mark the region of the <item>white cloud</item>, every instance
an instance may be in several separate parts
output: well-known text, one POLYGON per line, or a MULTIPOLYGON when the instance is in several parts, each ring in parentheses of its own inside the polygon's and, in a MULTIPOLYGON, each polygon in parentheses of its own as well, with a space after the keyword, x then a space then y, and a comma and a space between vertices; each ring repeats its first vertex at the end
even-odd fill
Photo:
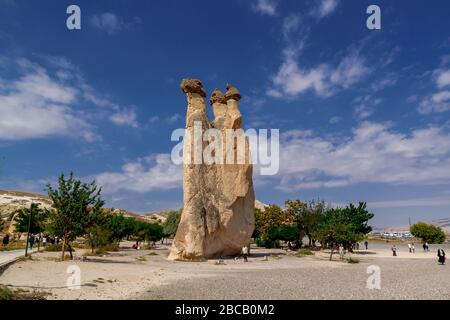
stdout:
POLYGON ((181 187, 182 181, 182 166, 173 165, 169 154, 158 154, 129 162, 124 164, 120 172, 105 172, 94 176, 97 183, 102 186, 105 192, 110 194, 122 191, 131 191, 141 193, 157 190, 167 190, 181 187))
POLYGON ((446 86, 450 85, 450 69, 446 70, 440 70, 437 72, 436 83, 439 88, 442 88, 446 86))
POLYGON ((252 8, 255 12, 265 15, 273 16, 277 15, 277 9, 278 1, 274 0, 255 0, 257 1, 253 3, 252 8))
POLYGON ((323 18, 329 15, 335 11, 339 3, 339 0, 319 0, 318 2, 317 0, 317 5, 311 12, 312 15, 318 18, 323 18))
POLYGON ((69 61, 63 57, 36 55, 41 60, 45 62, 45 68, 41 65, 26 59, 13 60, 4 58, 2 63, 5 70, 13 69, 19 72, 19 76, 11 79, 0 78, 0 140, 20 140, 38 138, 43 138, 51 136, 68 136, 76 138, 81 138, 89 142, 101 140, 100 136, 96 133, 90 119, 108 119, 116 125, 128 125, 135 128, 139 127, 136 115, 133 107, 123 107, 98 94, 84 79, 78 69, 69 61), (81 107, 85 101, 102 108, 90 108, 88 117, 86 106, 81 107))
POLYGON ((109 118, 114 124, 121 126, 130 126, 136 129, 139 125, 137 120, 137 116, 135 111, 131 109, 123 109, 112 114, 109 118))
POLYGON ((368 74, 369 69, 366 65, 365 59, 355 50, 350 50, 346 56, 339 62, 337 68, 333 69, 331 64, 323 64, 310 68, 301 68, 297 62, 296 52, 285 51, 284 60, 276 75, 271 79, 274 87, 266 91, 268 95, 274 97, 283 97, 281 96, 294 97, 311 90, 317 95, 322 97, 331 96, 341 89, 347 89, 359 81, 368 74))
POLYGON ((47 72, 42 68, 30 67, 24 71, 25 74, 17 80, 13 81, 0 80, 2 90, 0 93, 0 108, 1 112, 0 123, 0 140, 18 140, 62 135, 67 136, 81 137, 88 141, 93 141, 98 138, 88 123, 80 113, 75 112, 71 105, 75 100, 79 91, 75 88, 61 83, 51 78, 47 72))
POLYGON ((450 133, 441 128, 433 127, 412 130, 409 134, 395 132, 389 124, 364 122, 353 130, 351 135, 338 140, 316 136, 310 132, 306 134, 298 134, 294 132, 288 132, 283 135, 280 150, 280 189, 288 191, 303 189, 340 187, 364 183, 409 184, 431 184, 448 183, 450 176, 450 133))

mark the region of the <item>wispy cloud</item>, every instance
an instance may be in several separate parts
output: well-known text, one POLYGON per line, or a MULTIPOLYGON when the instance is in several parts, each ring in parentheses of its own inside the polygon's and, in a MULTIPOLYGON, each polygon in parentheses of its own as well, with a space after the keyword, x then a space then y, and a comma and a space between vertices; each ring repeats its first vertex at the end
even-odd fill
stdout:
POLYGON ((129 29, 134 26, 138 25, 143 21, 137 17, 133 17, 132 21, 127 22, 121 17, 114 13, 109 12, 105 12, 97 15, 92 16, 90 19, 91 24, 96 28, 101 31, 105 32, 109 35, 114 35, 123 30, 129 29))
POLYGON ((131 109, 124 109, 116 112, 110 115, 109 119, 115 124, 121 126, 130 126, 134 128, 140 127, 139 126, 135 110, 131 109))
POLYGON ((273 16, 277 15, 277 11, 278 1, 276 0, 257 0, 252 3, 252 8, 254 11, 263 15, 273 16))
POLYGON ((339 4, 339 0, 320 0, 316 1, 316 6, 311 10, 311 14, 316 17, 319 18, 323 18, 329 15, 335 11, 339 4))
POLYGON ((423 98, 420 102, 417 111, 422 114, 439 113, 445 112, 450 110, 450 69, 442 67, 435 70, 432 76, 434 80, 437 90, 431 94, 423 98))

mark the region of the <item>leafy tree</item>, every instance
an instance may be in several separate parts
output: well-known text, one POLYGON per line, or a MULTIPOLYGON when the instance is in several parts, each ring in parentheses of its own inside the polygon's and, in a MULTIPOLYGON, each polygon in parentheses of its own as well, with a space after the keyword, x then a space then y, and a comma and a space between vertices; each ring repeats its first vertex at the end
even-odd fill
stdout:
POLYGON ((14 217, 15 227, 18 232, 28 232, 28 227, 30 216, 30 210, 31 210, 30 233, 37 234, 43 232, 49 215, 49 211, 45 209, 40 208, 40 204, 36 203, 32 203, 30 208, 25 208, 19 209, 12 213, 11 217, 14 217))
POLYGON ((423 222, 419 222, 411 226, 410 231, 413 236, 419 238, 421 238, 423 242, 425 242, 439 244, 444 242, 446 238, 445 234, 441 228, 440 227, 429 224, 423 222))
POLYGON ((113 230, 109 228, 110 224, 109 223, 112 217, 107 211, 103 210, 95 210, 89 207, 89 214, 86 219, 87 221, 86 227, 84 229, 85 234, 84 235, 88 243, 91 248, 92 253, 94 253, 95 249, 101 247, 105 246, 113 241, 112 238, 113 230))
POLYGON ((309 247, 314 246, 315 240, 312 235, 316 229, 318 221, 323 214, 327 207, 324 201, 316 201, 314 200, 307 203, 303 202, 299 200, 289 200, 285 202, 286 210, 293 218, 294 222, 299 230, 300 230, 308 237, 309 247))
POLYGON ((111 237, 113 241, 116 241, 118 245, 123 239, 128 237, 134 234, 135 228, 135 218, 129 218, 125 217, 121 214, 110 213, 108 223, 108 229, 112 231, 111 237))
POLYGON ((334 250, 336 244, 340 244, 347 246, 362 240, 367 233, 371 231, 371 227, 368 225, 368 221, 375 215, 367 211, 366 203, 361 202, 357 207, 351 204, 344 208, 329 209, 319 218, 317 227, 313 234, 313 237, 319 240, 324 248, 328 245, 331 249, 330 258, 331 261, 334 250))
POLYGON ((158 224, 154 223, 150 223, 142 221, 136 220, 135 225, 135 229, 134 234, 136 237, 138 241, 146 241, 150 243, 153 243, 162 239, 164 235, 164 231, 162 226, 158 224))
MULTIPOLYGON (((288 225, 283 224, 279 226, 271 228, 268 233, 268 236, 269 244, 276 243, 281 240, 282 241, 288 242, 290 248, 292 242, 296 242, 299 246, 298 242, 301 237, 301 232, 296 226, 288 225)), ((270 246, 273 247, 273 245, 270 246)))
POLYGON ((164 229, 163 229, 165 237, 171 237, 175 236, 177 231, 178 227, 181 217, 182 210, 181 209, 177 211, 171 211, 168 216, 163 226, 164 229))
POLYGON ((62 173, 58 180, 58 189, 53 189, 49 183, 47 187, 48 194, 53 202, 54 211, 50 215, 50 221, 48 229, 50 233, 61 238, 63 242, 62 245, 62 260, 64 260, 66 245, 69 250, 71 259, 73 259, 71 243, 78 236, 83 236, 91 221, 91 215, 97 214, 105 203, 101 198, 101 188, 97 187, 94 181, 90 183, 83 183, 73 177, 71 172, 67 180, 62 173))
POLYGON ((288 224, 292 223, 292 219, 288 212, 284 211, 277 205, 271 205, 266 207, 264 211, 255 208, 255 229, 253 235, 254 238, 267 239, 269 238, 269 231, 274 228, 281 226, 283 224, 288 224))

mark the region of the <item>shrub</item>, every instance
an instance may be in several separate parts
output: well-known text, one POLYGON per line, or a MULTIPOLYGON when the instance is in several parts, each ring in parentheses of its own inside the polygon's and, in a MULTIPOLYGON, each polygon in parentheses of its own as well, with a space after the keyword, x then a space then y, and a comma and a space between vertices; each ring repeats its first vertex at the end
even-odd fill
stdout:
POLYGON ((314 255, 314 254, 311 250, 306 248, 303 248, 301 249, 297 252, 298 257, 299 256, 301 256, 314 255))
POLYGON ((280 244, 278 240, 270 240, 256 239, 256 241, 255 242, 258 247, 271 248, 279 248, 280 246, 280 244))
POLYGON ((347 262, 350 264, 357 264, 361 261, 359 259, 353 258, 351 258, 351 257, 347 259, 347 262))
MULTIPOLYGON (((45 251, 50 252, 58 252, 62 251, 62 243, 58 244, 55 244, 49 245, 45 247, 45 251)), ((67 245, 66 246, 66 251, 70 250, 69 249, 67 245)), ((76 252, 75 251, 72 246, 72 252, 76 252)))

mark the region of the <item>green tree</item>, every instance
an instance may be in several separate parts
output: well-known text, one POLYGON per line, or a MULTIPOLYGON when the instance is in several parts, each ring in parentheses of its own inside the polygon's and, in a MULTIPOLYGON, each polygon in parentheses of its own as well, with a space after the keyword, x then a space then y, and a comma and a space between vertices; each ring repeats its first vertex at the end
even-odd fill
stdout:
POLYGON ((269 239, 273 241, 280 241, 278 240, 284 241, 288 243, 290 248, 292 242, 296 242, 298 246, 300 246, 298 242, 302 235, 302 234, 298 227, 291 225, 280 225, 280 226, 273 228, 269 231, 269 239))
POLYGON ((181 217, 182 209, 181 209, 177 211, 171 211, 168 216, 163 226, 163 229, 165 237, 171 237, 175 236, 177 231, 178 227, 181 217))
POLYGON ((269 238, 269 231, 274 228, 281 226, 283 224, 288 224, 292 222, 291 218, 287 212, 282 210, 278 205, 270 205, 263 210, 255 209, 255 229, 253 235, 254 238, 264 239, 264 240, 269 238))
POLYGON ((445 242, 446 237, 444 232, 440 227, 422 222, 420 222, 411 226, 410 231, 414 237, 421 238, 423 242, 438 244, 445 242))
POLYGON ((31 234, 38 234, 43 232, 49 215, 49 211, 40 207, 40 204, 36 203, 32 203, 30 208, 25 208, 19 209, 12 213, 11 217, 14 217, 16 231, 23 233, 28 232, 28 227, 30 216, 30 212, 31 210, 30 231, 31 234))
POLYGON ((58 188, 54 189, 49 183, 47 187, 48 194, 53 202, 54 209, 50 215, 48 230, 52 234, 61 238, 63 242, 62 245, 62 260, 64 260, 66 247, 69 249, 71 259, 73 259, 71 243, 78 236, 83 236, 91 220, 90 215, 98 213, 104 204, 104 202, 101 198, 101 188, 97 187, 94 181, 90 183, 83 183, 73 177, 71 172, 67 180, 62 173, 58 180, 58 188))
POLYGON ((96 249, 105 246, 113 241, 112 234, 113 236, 113 231, 110 227, 110 221, 112 217, 107 211, 103 210, 94 210, 91 208, 89 208, 89 214, 86 219, 87 223, 84 229, 84 236, 91 249, 92 253, 94 253, 96 249))
POLYGON ((361 202, 357 207, 351 204, 344 208, 339 208, 327 209, 318 221, 317 227, 313 234, 313 237, 319 240, 323 247, 327 246, 331 248, 330 259, 331 261, 334 251, 335 245, 340 244, 347 246, 362 240, 366 234, 370 232, 371 228, 367 222, 375 216, 367 210, 366 203, 361 202))
POLYGON ((133 235, 135 230, 135 218, 129 218, 125 217, 121 214, 111 213, 109 216, 108 225, 108 229, 112 231, 111 238, 119 245, 123 239, 133 235))
POLYGON ((285 204, 286 210, 289 214, 293 216, 294 222, 299 230, 301 230, 303 234, 307 236, 310 247, 314 246, 315 240, 312 235, 317 227, 317 223, 320 218, 323 214, 327 207, 324 201, 317 200, 317 201, 314 200, 307 203, 303 202, 299 200, 288 200, 285 204))

